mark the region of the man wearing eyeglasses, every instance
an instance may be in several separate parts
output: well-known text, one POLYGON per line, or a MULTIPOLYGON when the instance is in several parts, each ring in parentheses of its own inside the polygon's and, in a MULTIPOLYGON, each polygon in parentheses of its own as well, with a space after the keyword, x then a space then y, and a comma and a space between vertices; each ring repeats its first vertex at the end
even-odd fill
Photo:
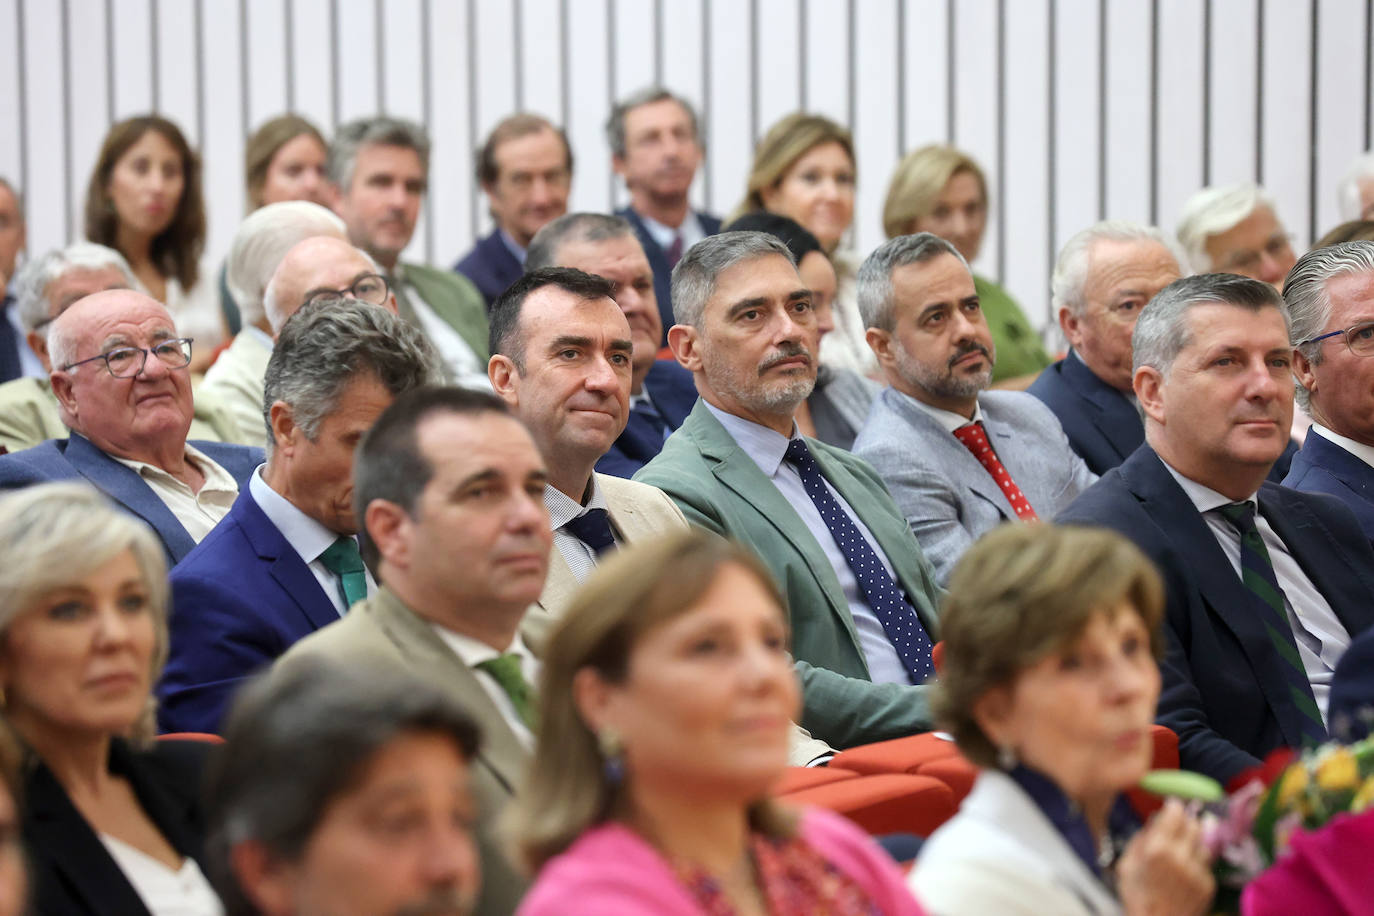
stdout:
POLYGON ((1365 535, 1374 543, 1374 241, 1353 241, 1315 250, 1300 258, 1283 293, 1290 312, 1296 400, 1315 421, 1283 484, 1292 488, 1336 495, 1354 512, 1365 535))
POLYGON ((1265 190, 1253 184, 1244 184, 1206 188, 1193 195, 1184 206, 1177 231, 1179 243, 1184 247, 1193 269, 1198 272, 1232 273, 1263 281, 1281 291, 1286 277, 1296 259, 1288 232, 1278 218, 1274 200, 1265 190))
POLYGON ((316 237, 303 240, 288 250, 269 281, 264 296, 264 307, 275 339, 289 318, 308 302, 328 298, 350 298, 386 308, 397 314, 397 300, 375 261, 366 253, 341 239, 329 237, 316 237))
POLYGON ((171 563, 181 560, 225 515, 263 454, 260 449, 219 443, 187 443, 193 411, 189 366, 193 342, 178 335, 171 315, 161 303, 133 290, 108 290, 80 299, 51 323, 48 344, 52 365, 51 382, 71 434, 0 459, 0 488, 15 488, 50 480, 85 478, 130 512, 143 518, 159 534, 171 563))

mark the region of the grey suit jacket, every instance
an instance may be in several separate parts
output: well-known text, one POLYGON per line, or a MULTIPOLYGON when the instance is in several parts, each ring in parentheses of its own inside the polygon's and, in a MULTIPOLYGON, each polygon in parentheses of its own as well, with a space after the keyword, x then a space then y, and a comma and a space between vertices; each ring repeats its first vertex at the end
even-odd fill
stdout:
POLYGON ((528 883, 507 860, 496 834, 495 823, 522 780, 531 755, 508 725, 480 682, 425 620, 407 607, 384 585, 376 595, 353 606, 346 616, 297 642, 273 667, 274 674, 310 659, 326 659, 364 672, 370 668, 399 669, 421 681, 450 690, 481 728, 481 743, 478 756, 470 769, 470 783, 480 811, 476 831, 482 866, 482 892, 476 912, 482 916, 506 916, 514 910, 528 883))
MULTIPOLYGON (((999 486, 968 449, 910 397, 889 387, 875 401, 865 425, 854 443, 854 453, 870 463, 883 478, 942 584, 946 583, 959 557, 980 535, 1017 516, 999 486)), ((979 396, 985 430, 997 456, 1039 517, 1052 519, 1097 478, 1071 448, 1057 418, 1041 401, 1023 392, 987 391, 979 396)))

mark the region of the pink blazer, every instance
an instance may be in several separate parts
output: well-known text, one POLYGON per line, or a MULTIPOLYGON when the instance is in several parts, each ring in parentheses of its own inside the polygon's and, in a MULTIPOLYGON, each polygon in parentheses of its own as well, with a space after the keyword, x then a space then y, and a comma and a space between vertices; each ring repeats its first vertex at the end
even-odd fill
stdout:
MULTIPOLYGON (((700 916, 700 908, 677 880, 668 863, 652 847, 623 825, 608 823, 589 829, 568 850, 547 863, 517 911, 517 916, 563 916, 567 914, 616 914, 620 916, 700 916)), ((804 840, 867 892, 884 916, 922 916, 922 910, 910 894, 895 863, 857 827, 839 815, 820 809, 805 809, 799 829, 804 840)))

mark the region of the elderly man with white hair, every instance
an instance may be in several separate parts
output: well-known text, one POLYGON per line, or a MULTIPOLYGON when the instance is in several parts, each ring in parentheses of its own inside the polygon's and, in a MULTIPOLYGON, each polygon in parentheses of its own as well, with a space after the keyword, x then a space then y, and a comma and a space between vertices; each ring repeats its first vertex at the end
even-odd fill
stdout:
MULTIPOLYGON (((54 249, 26 263, 15 282, 17 315, 29 349, 42 368, 42 376, 18 378, 0 385, 0 445, 11 452, 29 448, 49 439, 65 437, 68 432, 48 376, 52 369, 48 341, 49 330, 54 319, 80 298, 104 290, 133 288, 134 282, 127 262, 117 251, 94 243, 80 242, 61 249, 54 249)), ((232 439, 237 429, 232 417, 214 396, 197 392, 190 438, 217 441, 232 439)))
POLYGON ((1341 217, 1345 221, 1368 220, 1374 219, 1374 151, 1361 154, 1351 165, 1338 187, 1338 199, 1341 217))
POLYGON ((213 394, 232 412, 237 428, 231 441, 261 447, 266 443, 262 418, 263 380, 272 349, 273 333, 264 308, 265 293, 271 277, 289 249, 304 239, 321 236, 344 239, 345 226, 341 218, 324 207, 305 201, 272 203, 251 213, 240 225, 231 244, 225 271, 225 283, 240 312, 243 328, 207 372, 202 390, 213 394))
POLYGON ((1177 230, 1178 241, 1183 247, 1193 270, 1200 273, 1217 272, 1237 274, 1266 282, 1281 290, 1286 276, 1296 260, 1289 235, 1278 217, 1274 199, 1263 189, 1251 183, 1205 188, 1194 194, 1184 206, 1177 230))

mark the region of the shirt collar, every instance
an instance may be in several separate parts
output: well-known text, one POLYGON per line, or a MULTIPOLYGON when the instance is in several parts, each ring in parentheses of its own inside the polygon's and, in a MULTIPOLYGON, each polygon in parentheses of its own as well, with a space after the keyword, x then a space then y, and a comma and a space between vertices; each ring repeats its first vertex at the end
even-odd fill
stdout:
MULTIPOLYGON (((759 467, 768 478, 775 476, 785 456, 791 437, 786 437, 762 425, 726 412, 702 399, 701 401, 723 426, 739 446, 759 467)), ((793 436, 797 434, 794 421, 793 436)))
MULTIPOLYGON (((206 477, 201 490, 237 492, 238 484, 230 474, 215 462, 188 442, 184 446, 185 457, 206 477)), ((134 459, 127 459, 109 455, 114 460, 136 472, 140 477, 153 476, 164 478, 168 480, 177 480, 167 470, 153 464, 134 459)))
POLYGON ((465 666, 471 669, 486 661, 497 658, 503 654, 513 654, 519 657, 523 668, 526 661, 533 657, 518 630, 510 644, 503 652, 480 640, 444 627, 437 623, 431 623, 441 638, 458 656, 465 666))
MULTIPOLYGON (((1165 467, 1181 487, 1200 513, 1205 513, 1238 502, 1218 492, 1183 475, 1161 458, 1165 467)), ((1258 501, 1256 495, 1252 494, 1240 502, 1248 502, 1258 508, 1258 501)))
MULTIPOLYGON (((1022 764, 1006 773, 1031 799, 1074 852, 1095 876, 1102 877, 1102 864, 1099 858, 1100 851, 1080 808, 1047 776, 1022 764)), ((1139 825, 1119 795, 1109 814, 1108 839, 1133 831, 1139 825)))
POLYGON ((1369 465, 1374 466, 1374 447, 1356 441, 1336 433, 1320 424, 1312 423, 1311 431, 1317 433, 1323 438, 1342 448, 1369 465))
POLYGON ((503 229, 498 227, 498 236, 508 250, 520 264, 524 265, 527 255, 527 249, 519 244, 503 229))
POLYGON ((979 423, 983 421, 983 416, 980 403, 975 402, 975 410, 972 419, 967 418, 957 413, 932 406, 894 388, 895 393, 933 418, 948 432, 952 433, 957 429, 972 423, 979 423))
POLYGON ((697 219, 695 212, 689 208, 682 224, 678 228, 670 227, 642 214, 637 214, 652 238, 660 247, 665 250, 671 246, 675 237, 682 235, 685 244, 687 239, 695 234, 690 231, 691 226, 697 219))
POLYGON ((341 536, 333 531, 305 513, 270 486, 261 476, 266 465, 261 465, 250 475, 249 490, 254 501, 306 564, 313 562, 341 536))
POLYGON ((594 473, 590 483, 590 491, 585 506, 565 494, 550 484, 546 484, 544 491, 544 502, 550 516, 550 525, 553 530, 557 530, 573 519, 594 508, 608 510, 608 505, 594 473))

